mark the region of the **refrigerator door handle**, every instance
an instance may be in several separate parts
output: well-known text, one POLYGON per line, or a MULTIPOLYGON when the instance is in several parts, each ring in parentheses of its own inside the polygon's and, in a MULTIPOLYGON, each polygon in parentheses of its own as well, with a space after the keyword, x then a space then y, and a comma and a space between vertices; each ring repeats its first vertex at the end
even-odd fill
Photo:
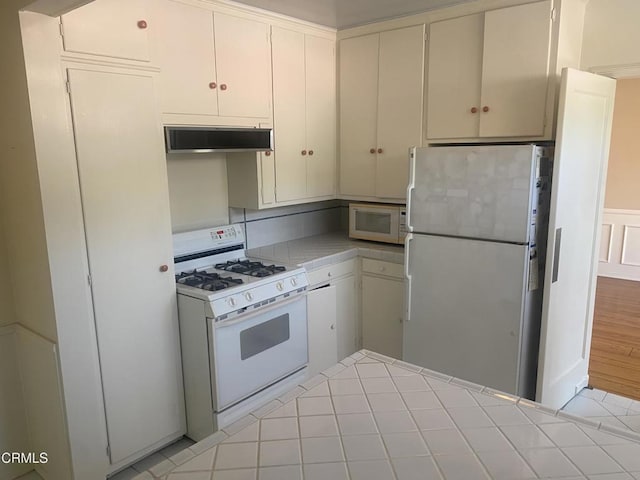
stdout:
POLYGON ((552 283, 557 282, 559 269, 560 253, 561 246, 562 228, 557 228, 555 233, 554 252, 554 256, 552 274, 552 283))
POLYGON ((405 320, 406 322, 410 321, 411 301, 412 280, 412 276, 409 272, 410 250, 410 244, 413 237, 413 233, 407 233, 405 240, 405 252, 404 269, 404 273, 406 280, 406 304, 405 313, 406 311, 405 320))
POLYGON ((407 187, 406 210, 406 228, 407 232, 412 232, 413 228, 411 224, 411 200, 412 192, 415 187, 415 165, 416 147, 411 147, 409 150, 409 154, 410 166, 409 170, 410 174, 409 182, 407 187))

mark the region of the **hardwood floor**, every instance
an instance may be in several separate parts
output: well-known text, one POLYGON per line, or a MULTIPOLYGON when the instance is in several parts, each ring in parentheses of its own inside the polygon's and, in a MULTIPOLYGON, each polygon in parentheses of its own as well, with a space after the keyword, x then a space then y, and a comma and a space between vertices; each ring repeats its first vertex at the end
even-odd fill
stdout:
POLYGON ((589 370, 590 386, 609 392, 640 400, 640 282, 599 277, 597 285, 589 370))

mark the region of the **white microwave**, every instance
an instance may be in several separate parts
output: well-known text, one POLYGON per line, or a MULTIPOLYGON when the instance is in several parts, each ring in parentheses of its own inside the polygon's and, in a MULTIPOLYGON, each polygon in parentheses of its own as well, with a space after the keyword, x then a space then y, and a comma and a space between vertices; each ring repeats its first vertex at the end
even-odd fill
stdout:
POLYGON ((351 238, 399 244, 403 244, 407 232, 406 227, 406 210, 405 206, 393 205, 359 204, 353 203, 349 205, 349 237, 351 238))

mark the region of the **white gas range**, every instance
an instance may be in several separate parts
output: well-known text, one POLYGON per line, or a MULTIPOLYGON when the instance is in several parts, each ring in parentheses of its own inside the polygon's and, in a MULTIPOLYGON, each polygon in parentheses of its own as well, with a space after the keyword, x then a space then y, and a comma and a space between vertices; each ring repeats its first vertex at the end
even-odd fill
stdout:
POLYGON ((246 257, 243 230, 239 224, 176 234, 173 239, 187 418, 187 434, 195 440, 199 440, 234 421, 304 379, 308 360, 306 300, 307 277, 304 268, 268 264, 246 257))

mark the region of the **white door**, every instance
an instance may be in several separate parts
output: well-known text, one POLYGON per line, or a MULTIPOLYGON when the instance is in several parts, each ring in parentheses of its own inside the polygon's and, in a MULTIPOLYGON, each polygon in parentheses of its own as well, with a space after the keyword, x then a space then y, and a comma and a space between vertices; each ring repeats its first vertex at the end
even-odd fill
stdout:
POLYGON ((409 162, 408 151, 410 147, 421 145, 422 136, 424 57, 424 25, 405 28, 380 33, 379 60, 379 75, 378 96, 375 195, 380 198, 405 198, 409 174, 409 162))
POLYGON ((184 432, 184 403, 180 354, 166 167, 161 129, 156 110, 153 78, 140 74, 108 73, 74 69, 69 71, 71 102, 87 244, 108 434, 113 464, 129 458, 136 453, 161 441, 168 441, 184 432))
POLYGON ((402 359, 404 298, 405 293, 403 281, 363 275, 362 280, 362 340, 364 348, 398 359, 402 359))
POLYGON ((325 369, 330 367, 338 362, 336 327, 336 286, 328 286, 308 292, 307 297, 308 346, 309 361, 308 366, 308 375, 313 376, 325 369))
POLYGON ((340 41, 339 51, 340 133, 340 193, 344 195, 375 196, 377 125, 378 65, 379 34, 373 34, 340 41))
POLYGON ((562 78, 549 227, 549 235, 541 333, 539 369, 536 400, 553 408, 560 408, 588 383, 588 367, 591 338, 601 220, 615 90, 615 80, 571 69, 564 69, 562 78))

